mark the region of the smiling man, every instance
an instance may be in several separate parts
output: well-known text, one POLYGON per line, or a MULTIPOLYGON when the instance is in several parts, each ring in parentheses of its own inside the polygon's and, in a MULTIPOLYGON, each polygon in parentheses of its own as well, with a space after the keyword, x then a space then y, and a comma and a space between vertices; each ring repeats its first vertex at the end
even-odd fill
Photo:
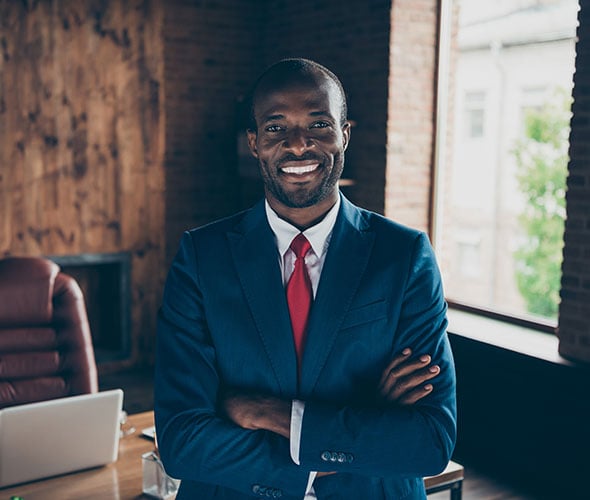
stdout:
MULTIPOLYGON (((315 74, 299 75, 299 82, 288 72, 272 71, 258 83, 253 100, 251 128, 248 132, 250 149, 259 161, 267 200, 273 210, 279 214, 290 208, 283 218, 289 221, 289 216, 306 218, 315 213, 319 219, 335 204, 339 196, 337 186, 344 164, 344 151, 347 147, 350 134, 350 125, 346 120, 346 109, 343 91, 337 81, 318 70, 315 74), (289 93, 283 92, 288 87, 289 93)), ((304 220, 302 227, 309 227, 314 221, 304 220)))
POLYGON ((155 397, 156 423, 161 455, 168 473, 182 480, 178 499, 238 499, 255 497, 300 499, 425 499, 422 477, 440 472, 448 463, 455 441, 455 377, 446 331, 446 310, 438 268, 426 235, 352 205, 337 189, 351 132, 344 91, 338 78, 325 67, 306 59, 288 59, 271 66, 256 82, 252 95, 252 122, 247 133, 251 152, 258 159, 265 189, 265 200, 245 212, 185 233, 169 274, 159 315, 155 397))

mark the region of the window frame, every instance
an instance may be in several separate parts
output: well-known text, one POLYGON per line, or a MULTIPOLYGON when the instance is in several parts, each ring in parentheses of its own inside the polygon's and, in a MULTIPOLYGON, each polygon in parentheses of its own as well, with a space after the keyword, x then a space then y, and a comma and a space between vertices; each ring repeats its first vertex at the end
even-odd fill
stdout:
MULTIPOLYGON (((434 249, 442 248, 442 221, 444 217, 444 200, 441 194, 442 184, 445 178, 444 174, 448 157, 448 149, 449 87, 451 69, 451 49, 453 25, 454 0, 440 0, 439 5, 439 22, 437 56, 437 73, 435 97, 435 123, 433 147, 433 164, 429 229, 434 249)), ((449 308, 473 314, 482 317, 492 319, 538 331, 546 334, 557 335, 559 317, 554 321, 534 316, 510 314, 491 308, 477 306, 444 296, 449 308)))

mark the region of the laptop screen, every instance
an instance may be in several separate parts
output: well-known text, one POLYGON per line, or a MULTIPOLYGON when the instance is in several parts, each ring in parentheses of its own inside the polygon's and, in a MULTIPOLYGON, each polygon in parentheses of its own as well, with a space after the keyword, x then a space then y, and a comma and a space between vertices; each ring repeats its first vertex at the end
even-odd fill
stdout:
POLYGON ((56 475, 103 465, 117 461, 120 421, 123 398, 123 391, 118 389, 57 399, 11 407, 0 410, 0 487, 6 486, 56 475))

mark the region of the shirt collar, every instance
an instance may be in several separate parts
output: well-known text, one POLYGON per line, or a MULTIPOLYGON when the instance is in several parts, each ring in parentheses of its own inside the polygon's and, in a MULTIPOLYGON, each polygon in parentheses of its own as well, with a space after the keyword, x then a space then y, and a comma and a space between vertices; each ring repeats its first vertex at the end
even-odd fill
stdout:
MULTIPOLYGON (((337 200, 333 207, 330 209, 322 220, 313 226, 302 232, 310 243, 314 253, 319 257, 326 251, 329 241, 338 213, 341 202, 339 195, 337 200)), ((279 253, 282 257, 288 249, 294 237, 300 233, 300 230, 286 221, 280 218, 270 206, 267 200, 265 200, 265 208, 268 221, 271 228, 275 236, 279 253)))

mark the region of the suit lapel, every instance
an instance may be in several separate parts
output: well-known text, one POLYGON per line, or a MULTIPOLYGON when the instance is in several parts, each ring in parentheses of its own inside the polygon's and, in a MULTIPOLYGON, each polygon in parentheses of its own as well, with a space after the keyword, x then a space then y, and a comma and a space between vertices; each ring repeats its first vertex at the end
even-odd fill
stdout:
POLYGON ((356 292, 368 262, 374 240, 374 233, 368 229, 368 225, 359 210, 342 196, 342 205, 333 232, 312 310, 307 335, 302 367, 302 375, 300 389, 301 397, 305 398, 310 396, 332 348, 341 324, 356 292))
POLYGON ((288 309, 278 261, 278 254, 274 237, 266 219, 263 202, 257 205, 247 213, 239 226, 233 231, 228 233, 228 240, 242 287, 263 344, 284 397, 293 398, 297 392, 297 375, 296 356, 292 336, 288 309))

